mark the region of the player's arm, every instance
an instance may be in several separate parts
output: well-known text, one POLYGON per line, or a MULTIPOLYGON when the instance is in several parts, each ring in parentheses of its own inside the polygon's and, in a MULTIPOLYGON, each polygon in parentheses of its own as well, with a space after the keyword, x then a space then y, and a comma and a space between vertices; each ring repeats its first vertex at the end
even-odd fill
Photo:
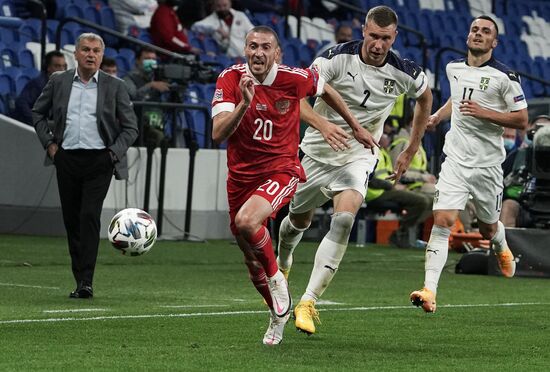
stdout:
POLYGON ((305 98, 300 100, 300 119, 319 131, 322 135, 324 139, 335 151, 344 150, 350 147, 347 141, 349 139, 349 135, 340 127, 330 122, 320 115, 315 112, 305 98))
POLYGON ((353 115, 339 93, 329 85, 325 83, 323 95, 321 95, 322 99, 340 115, 348 124, 352 130, 355 138, 360 143, 366 148, 370 148, 374 152, 374 147, 379 147, 379 145, 368 130, 362 127, 355 117, 353 115))
POLYGON ((427 124, 427 128, 429 129, 433 129, 434 128, 442 121, 448 120, 451 116, 452 110, 452 102, 450 97, 447 102, 438 110, 433 114, 429 116, 427 124))
POLYGON ((480 106, 477 102, 470 100, 462 100, 459 109, 462 114, 468 116, 472 116, 477 118, 486 120, 503 127, 507 127, 515 129, 523 130, 527 129, 528 123, 528 113, 526 108, 517 111, 509 112, 500 112, 480 106))
POLYGON ((408 168, 412 159, 418 150, 422 140, 431 111, 433 98, 432 96, 431 89, 428 88, 417 98, 415 108, 411 132, 408 146, 400 153, 396 161, 393 173, 388 177, 391 179, 399 180, 401 176, 408 168))
POLYGON ((225 111, 221 112, 213 118, 212 138, 215 143, 220 144, 232 135, 238 127, 251 102, 254 95, 254 88, 252 78, 246 74, 241 76, 241 79, 238 84, 242 94, 242 99, 235 107, 233 111, 225 111))

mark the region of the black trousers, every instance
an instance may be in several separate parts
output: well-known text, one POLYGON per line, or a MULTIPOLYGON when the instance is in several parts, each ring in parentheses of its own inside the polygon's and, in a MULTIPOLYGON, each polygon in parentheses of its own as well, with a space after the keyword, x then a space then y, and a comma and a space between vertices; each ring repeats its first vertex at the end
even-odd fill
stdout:
POLYGON ((54 158, 57 174, 58 187, 72 264, 72 271, 77 285, 82 282, 86 285, 92 285, 99 244, 100 219, 103 203, 109 188, 113 173, 113 164, 108 150, 64 150, 60 147, 54 158))

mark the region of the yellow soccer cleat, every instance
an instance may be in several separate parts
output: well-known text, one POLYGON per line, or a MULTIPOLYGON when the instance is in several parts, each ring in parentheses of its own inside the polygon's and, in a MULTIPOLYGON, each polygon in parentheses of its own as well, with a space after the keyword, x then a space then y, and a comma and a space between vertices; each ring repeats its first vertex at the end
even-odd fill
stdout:
POLYGON ((286 269, 284 269, 280 267, 279 269, 283 274, 286 280, 288 281, 289 274, 290 272, 290 268, 286 269))
POLYGON ((320 324, 319 314, 317 310, 315 309, 313 300, 309 300, 307 301, 301 300, 295 308, 294 311, 295 323, 296 329, 310 335, 316 332, 314 321, 320 324))
POLYGON ((511 278, 514 276, 516 268, 516 263, 513 255, 509 248, 499 253, 495 253, 497 257, 497 262, 500 270, 504 277, 511 278))
POLYGON ((423 289, 415 291, 410 294, 410 299, 412 304, 418 307, 422 307, 423 310, 427 313, 432 313, 436 311, 436 297, 434 293, 430 290, 426 288, 421 288, 423 289))

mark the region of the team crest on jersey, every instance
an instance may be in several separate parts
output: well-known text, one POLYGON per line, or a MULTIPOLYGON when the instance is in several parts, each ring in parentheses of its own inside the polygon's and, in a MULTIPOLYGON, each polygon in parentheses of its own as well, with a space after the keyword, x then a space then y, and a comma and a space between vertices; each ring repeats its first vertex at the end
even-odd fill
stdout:
POLYGON ((281 114, 285 114, 289 111, 290 105, 290 101, 286 99, 285 99, 275 102, 276 110, 281 114))
POLYGON ((481 90, 484 91, 488 89, 490 78, 485 77, 481 77, 480 84, 480 86, 479 84, 481 90))
POLYGON ((384 92, 388 94, 393 92, 395 87, 395 80, 389 79, 385 79, 384 82, 384 92))
POLYGON ((220 101, 224 100, 223 99, 223 89, 219 89, 221 88, 217 89, 216 89, 213 96, 213 102, 220 101))

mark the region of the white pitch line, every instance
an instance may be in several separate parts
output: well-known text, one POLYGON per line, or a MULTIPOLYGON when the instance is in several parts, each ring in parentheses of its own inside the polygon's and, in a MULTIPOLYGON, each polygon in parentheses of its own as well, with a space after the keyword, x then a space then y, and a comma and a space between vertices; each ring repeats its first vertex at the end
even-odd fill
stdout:
POLYGON ((99 308, 89 308, 87 309, 70 309, 50 310, 43 310, 43 313, 67 313, 86 312, 99 312, 106 311, 109 309, 99 308))
POLYGON ((41 286, 33 285, 29 285, 13 283, 0 283, 0 287, 1 286, 22 287, 27 288, 49 289, 59 290, 61 288, 57 287, 41 286))
MULTIPOLYGON (((245 311, 221 312, 180 313, 178 314, 154 314, 107 316, 101 316, 85 318, 76 318, 72 317, 60 318, 38 319, 24 319, 4 320, 0 321, 0 324, 11 324, 32 323, 53 322, 76 321, 111 320, 128 319, 174 318, 202 317, 213 316, 228 316, 235 315, 264 314, 268 312, 265 310, 260 311, 256 310, 249 310, 245 311)), ((529 306, 550 305, 550 303, 540 303, 530 302, 528 303, 512 303, 490 304, 474 304, 440 305, 439 308, 463 308, 486 307, 500 307, 529 306)), ((317 309, 320 311, 366 311, 404 309, 417 309, 410 305, 408 306, 387 306, 365 307, 340 308, 322 309, 317 309)))
POLYGON ((215 304, 211 304, 213 305, 163 305, 158 307, 165 308, 205 308, 216 307, 227 307, 230 305, 215 304))

